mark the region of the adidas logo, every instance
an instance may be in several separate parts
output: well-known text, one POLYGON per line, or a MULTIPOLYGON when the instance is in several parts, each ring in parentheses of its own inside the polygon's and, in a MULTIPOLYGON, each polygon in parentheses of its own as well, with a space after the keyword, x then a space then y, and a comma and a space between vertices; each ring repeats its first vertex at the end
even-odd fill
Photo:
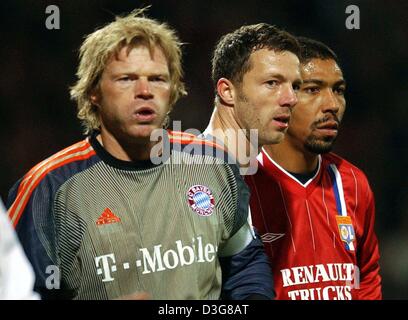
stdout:
POLYGON ((121 219, 114 214, 109 208, 105 208, 105 209, 99 218, 97 219, 96 224, 99 225, 103 225, 108 224, 117 223, 121 221, 121 219))

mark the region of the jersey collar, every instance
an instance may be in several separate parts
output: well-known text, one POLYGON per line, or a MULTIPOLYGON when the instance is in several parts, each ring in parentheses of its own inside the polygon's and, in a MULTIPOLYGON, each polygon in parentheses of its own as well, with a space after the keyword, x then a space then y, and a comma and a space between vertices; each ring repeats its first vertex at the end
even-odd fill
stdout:
POLYGON ((314 176, 309 179, 306 183, 303 183, 277 163, 277 162, 273 160, 263 147, 262 148, 261 152, 258 156, 258 160, 261 166, 265 167, 269 171, 270 171, 279 178, 280 181, 288 183, 293 187, 289 189, 296 190, 302 192, 306 191, 308 193, 312 192, 317 183, 319 177, 321 173, 322 159, 321 155, 318 155, 318 167, 314 176))

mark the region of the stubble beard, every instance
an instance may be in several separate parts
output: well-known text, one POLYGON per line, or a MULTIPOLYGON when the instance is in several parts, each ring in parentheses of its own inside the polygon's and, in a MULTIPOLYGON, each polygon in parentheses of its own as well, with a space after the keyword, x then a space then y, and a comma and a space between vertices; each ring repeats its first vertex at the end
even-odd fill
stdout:
POLYGON ((324 154, 330 152, 332 149, 335 141, 337 137, 333 138, 332 137, 318 138, 312 134, 310 135, 309 135, 304 144, 306 150, 312 153, 317 154, 324 154))

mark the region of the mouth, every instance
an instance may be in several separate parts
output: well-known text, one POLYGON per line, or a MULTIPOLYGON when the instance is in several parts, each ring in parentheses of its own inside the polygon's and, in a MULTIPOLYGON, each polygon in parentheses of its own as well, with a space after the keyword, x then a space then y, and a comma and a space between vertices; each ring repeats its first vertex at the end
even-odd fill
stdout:
POLYGON ((332 120, 325 122, 316 126, 316 129, 320 132, 325 135, 332 136, 336 136, 338 132, 338 128, 339 126, 338 122, 334 121, 335 120, 332 120))
POLYGON ((317 128, 318 129, 327 129, 338 130, 338 122, 337 122, 333 120, 334 121, 328 121, 318 125, 317 128))
POLYGON ((289 126, 290 115, 288 114, 283 114, 281 115, 280 115, 273 117, 273 123, 280 129, 287 129, 289 126))
POLYGON ((143 107, 139 108, 135 111, 134 116, 136 119, 138 121, 143 123, 150 122, 156 118, 156 113, 154 109, 150 107, 143 107))

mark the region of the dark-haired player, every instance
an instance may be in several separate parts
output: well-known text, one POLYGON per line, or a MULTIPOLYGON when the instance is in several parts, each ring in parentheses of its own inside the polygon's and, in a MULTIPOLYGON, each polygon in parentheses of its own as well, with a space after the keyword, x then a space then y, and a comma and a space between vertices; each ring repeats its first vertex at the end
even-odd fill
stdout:
POLYGON ((366 177, 362 171, 347 161, 330 152, 337 135, 346 106, 345 95, 346 84, 335 53, 323 43, 305 38, 299 38, 301 49, 300 58, 303 83, 298 94, 298 103, 294 108, 286 136, 280 144, 264 146, 258 158, 260 170, 253 176, 247 176, 247 181, 251 188, 251 208, 253 223, 261 235, 272 265, 277 299, 309 300, 318 299, 381 299, 381 278, 379 272, 379 252, 377 239, 374 230, 375 211, 373 194, 366 177))

